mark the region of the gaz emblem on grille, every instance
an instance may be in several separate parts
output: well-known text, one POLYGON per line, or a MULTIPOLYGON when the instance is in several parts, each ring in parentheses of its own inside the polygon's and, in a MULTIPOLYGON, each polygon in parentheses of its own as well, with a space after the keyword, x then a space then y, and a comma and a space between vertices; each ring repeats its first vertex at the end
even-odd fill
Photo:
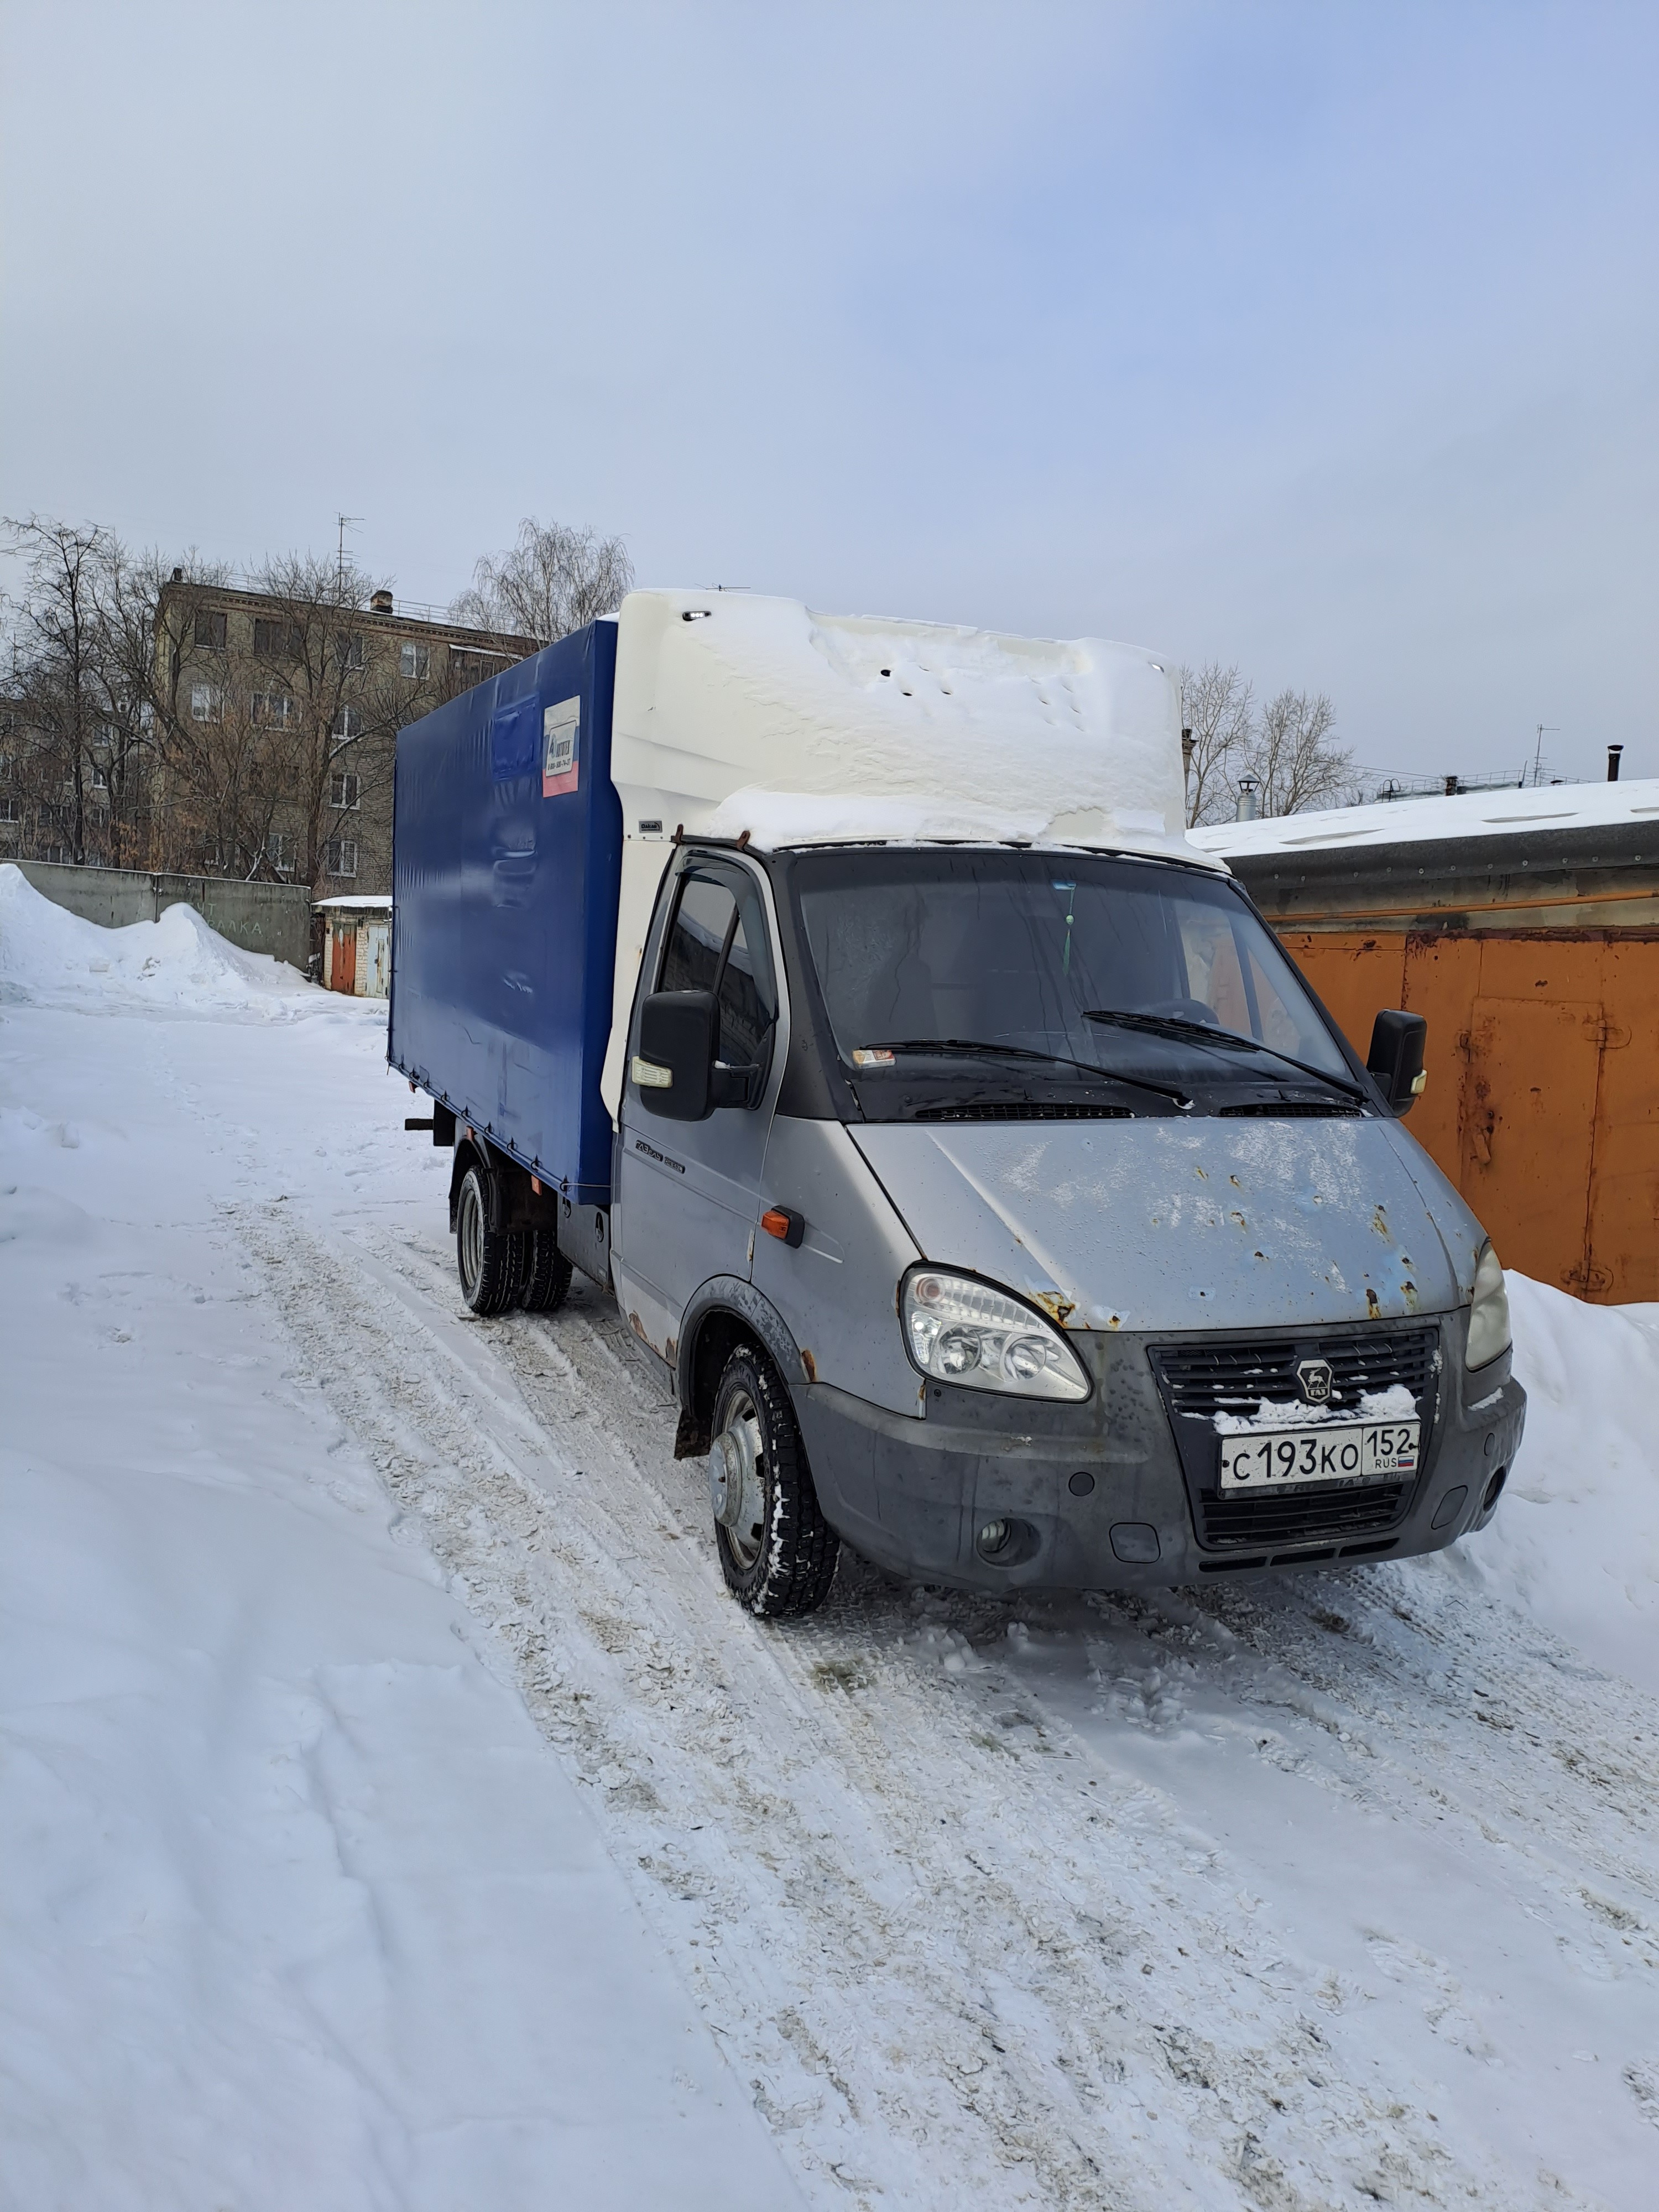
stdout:
POLYGON ((1327 1406, 1332 1399, 1334 1377, 1331 1364, 1324 1359, 1312 1358, 1299 1362, 1296 1370, 1300 1393, 1304 1401, 1310 1405, 1327 1406))

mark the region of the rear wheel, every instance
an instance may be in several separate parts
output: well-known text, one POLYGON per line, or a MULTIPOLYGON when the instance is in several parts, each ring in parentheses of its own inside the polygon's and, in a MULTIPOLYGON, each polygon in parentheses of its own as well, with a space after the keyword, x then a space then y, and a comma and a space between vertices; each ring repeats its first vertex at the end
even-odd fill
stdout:
POLYGON ((494 1315, 507 1308, 518 1292, 523 1267, 522 1233, 510 1231, 495 1231, 489 1227, 489 1196, 483 1171, 475 1164, 466 1170, 459 1195, 456 1220, 458 1270, 464 1297, 470 1310, 481 1316, 494 1315))
POLYGON ((532 1312, 551 1312, 562 1305, 573 1279, 572 1262, 560 1252, 553 1230, 536 1229, 524 1233, 529 1251, 520 1298, 524 1310, 532 1312))
POLYGON ((741 1346, 727 1362, 717 1392, 709 1466, 720 1558, 728 1588, 757 1616, 771 1617, 808 1613, 821 1606, 831 1586, 838 1556, 838 1539, 822 1516, 803 1443, 787 1390, 769 1360, 751 1346, 741 1346))

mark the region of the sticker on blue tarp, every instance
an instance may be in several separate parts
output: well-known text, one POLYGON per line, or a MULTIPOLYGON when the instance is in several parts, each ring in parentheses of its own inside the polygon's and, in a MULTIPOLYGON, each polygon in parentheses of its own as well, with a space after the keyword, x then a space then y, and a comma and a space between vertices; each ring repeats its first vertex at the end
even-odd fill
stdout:
POLYGON ((579 739, 580 699, 572 698, 544 709, 542 719, 543 767, 542 791, 544 798, 576 791, 579 775, 579 739))

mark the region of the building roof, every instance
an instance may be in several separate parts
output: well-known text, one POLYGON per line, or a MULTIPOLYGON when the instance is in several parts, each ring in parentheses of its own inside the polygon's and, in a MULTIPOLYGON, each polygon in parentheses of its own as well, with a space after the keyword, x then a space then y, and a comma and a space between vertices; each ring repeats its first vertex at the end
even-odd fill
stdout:
POLYGON ((1659 779, 1635 779, 1626 781, 1543 786, 1370 804, 1361 806, 1218 824, 1188 831, 1189 841, 1205 853, 1231 860, 1299 852, 1512 837, 1531 831, 1551 835, 1625 825, 1659 827, 1659 779))
MULTIPOLYGON (((398 635, 412 635, 447 642, 453 650, 507 664, 538 650, 534 639, 479 629, 451 622, 443 611, 425 604, 395 599, 390 610, 346 602, 326 609, 330 620, 362 624, 367 632, 380 629, 398 635)), ((312 605, 301 596, 268 592, 247 582, 220 582, 187 578, 163 582, 157 597, 157 622, 167 599, 184 596, 191 606, 232 605, 256 613, 274 608, 287 612, 312 605)))

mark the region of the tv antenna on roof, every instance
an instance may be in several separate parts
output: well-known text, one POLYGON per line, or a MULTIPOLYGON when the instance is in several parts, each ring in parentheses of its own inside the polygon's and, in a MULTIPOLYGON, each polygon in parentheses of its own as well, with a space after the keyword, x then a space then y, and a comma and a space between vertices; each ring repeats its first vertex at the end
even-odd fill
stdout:
MULTIPOLYGON (((1535 726, 1536 743, 1534 757, 1532 768, 1532 782, 1535 787, 1541 782, 1541 740, 1544 734, 1555 734, 1560 732, 1556 726, 1540 724, 1535 726)), ((1522 785, 1524 788, 1525 777, 1523 773, 1522 785)))
POLYGON ((337 517, 338 526, 338 548, 337 574, 337 587, 343 596, 344 592, 346 570, 346 556, 344 539, 347 530, 357 528, 364 519, 340 514, 337 517))

